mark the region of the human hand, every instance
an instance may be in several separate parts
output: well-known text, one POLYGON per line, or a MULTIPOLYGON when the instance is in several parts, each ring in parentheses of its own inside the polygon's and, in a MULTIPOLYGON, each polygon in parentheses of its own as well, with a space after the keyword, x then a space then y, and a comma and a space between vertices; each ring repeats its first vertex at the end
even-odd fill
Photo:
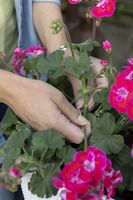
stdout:
POLYGON ((81 127, 87 126, 88 134, 89 135, 91 131, 90 124, 84 117, 80 115, 78 111, 70 104, 60 91, 55 88, 47 83, 42 82, 42 81, 26 79, 26 78, 15 76, 17 75, 12 75, 12 78, 8 79, 8 82, 10 82, 10 88, 7 97, 8 98, 4 97, 4 101, 11 107, 18 116, 30 125, 35 129, 39 130, 54 129, 60 132, 71 141, 75 143, 80 143, 83 139, 84 135, 81 127))
MULTIPOLYGON (((100 90, 100 88, 104 88, 108 87, 108 82, 107 78, 103 75, 101 75, 101 77, 96 79, 96 82, 94 83, 92 83, 96 90, 89 98, 88 96, 88 105, 89 109, 92 109, 94 106, 94 100, 93 98, 96 92, 100 90)), ((69 76, 69 79, 72 85, 75 98, 79 95, 79 91, 81 88, 81 81, 80 81, 72 76, 69 76)), ((96 57, 91 57, 91 59, 93 66, 93 72, 96 77, 99 75, 100 75, 100 73, 103 68, 103 67, 100 63, 100 59, 94 58, 96 57)), ((77 109, 81 109, 83 106, 83 98, 81 97, 76 100, 76 105, 77 109)))

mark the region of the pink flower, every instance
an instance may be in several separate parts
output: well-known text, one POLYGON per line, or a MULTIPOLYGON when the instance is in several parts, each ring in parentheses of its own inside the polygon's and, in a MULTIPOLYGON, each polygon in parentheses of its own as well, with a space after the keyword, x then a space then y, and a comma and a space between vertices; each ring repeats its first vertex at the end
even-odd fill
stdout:
POLYGON ((112 49, 112 47, 111 43, 107 40, 103 42, 102 45, 103 47, 107 53, 111 53, 112 49))
POLYGON ((78 4, 83 0, 68 0, 69 3, 75 5, 73 4, 78 4))
POLYGON ((106 188, 108 195, 109 196, 113 195, 114 190, 117 183, 122 181, 121 174, 117 171, 113 170, 112 167, 111 161, 108 160, 105 153, 99 149, 95 147, 88 147, 86 151, 81 151, 76 153, 73 158, 72 162, 69 163, 65 165, 65 166, 59 173, 60 178, 55 178, 53 179, 53 183, 56 188, 61 188, 63 189, 60 195, 62 200, 79 200, 77 199, 84 200, 100 200, 104 194, 104 187, 106 188), (94 192, 95 190, 96 194, 94 192), (105 186, 104 184, 105 181, 105 186))
MULTIPOLYGON (((131 103, 128 108, 127 111, 128 118, 133 121, 133 103, 131 101, 131 103)), ((132 100, 133 102, 133 94, 132 96, 132 100)))
POLYGON ((96 6, 94 6, 91 10, 91 15, 97 18, 109 17, 113 15, 115 11, 116 4, 116 0, 100 0, 96 1, 98 2, 96 6))
POLYGON ((27 49, 27 53, 25 54, 29 55, 33 55, 31 56, 35 57, 39 55, 44 54, 44 53, 46 49, 45 48, 40 46, 39 44, 38 46, 34 46, 27 49))
POLYGON ((127 112, 127 110, 129 106, 129 104, 132 98, 133 93, 131 92, 133 89, 133 85, 128 82, 124 83, 126 84, 113 84, 110 91, 108 101, 109 99, 109 102, 113 108, 114 108, 119 112, 123 112, 121 113, 127 112))
POLYGON ((132 159, 133 157, 133 145, 132 143, 131 155, 132 159))
POLYGON ((119 170, 115 171, 112 167, 112 165, 108 159, 108 164, 106 170, 105 169, 106 173, 105 171, 104 183, 105 189, 106 187, 107 195, 108 199, 109 199, 113 196, 115 195, 115 188, 117 185, 118 184, 122 182, 123 180, 123 178, 120 171, 119 170))
POLYGON ((128 61, 129 65, 133 66, 133 58, 129 58, 128 61))
POLYGON ((17 168, 11 168, 9 171, 9 175, 13 177, 17 177, 20 176, 21 173, 19 169, 17 168))
POLYGON ((107 60, 104 59, 100 61, 100 64, 105 67, 108 65, 108 64, 107 60))

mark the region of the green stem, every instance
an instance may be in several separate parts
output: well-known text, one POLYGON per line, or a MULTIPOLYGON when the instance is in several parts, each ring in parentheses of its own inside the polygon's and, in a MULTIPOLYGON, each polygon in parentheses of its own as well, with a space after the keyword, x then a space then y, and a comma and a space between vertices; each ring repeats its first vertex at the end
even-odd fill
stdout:
MULTIPOLYGON (((84 93, 86 94, 83 94, 84 101, 83 108, 83 115, 86 119, 87 115, 88 103, 88 93, 84 93)), ((84 128, 84 149, 86 150, 88 145, 87 138, 86 128, 84 128)), ((86 90, 87 86, 86 82, 86 78, 84 76, 81 78, 82 86, 83 90, 86 90)))
POLYGON ((72 56, 73 57, 75 58, 73 47, 71 41, 71 37, 68 29, 66 25, 63 23, 63 26, 65 30, 66 37, 69 43, 72 56))
POLYGON ((39 79, 39 77, 36 69, 34 69, 35 76, 38 81, 39 79))
POLYGON ((46 155, 48 148, 46 146, 46 149, 45 147, 41 157, 40 161, 43 161, 45 155, 46 155))
POLYGON ((93 17, 93 24, 92 37, 93 43, 95 41, 96 37, 96 18, 93 17))

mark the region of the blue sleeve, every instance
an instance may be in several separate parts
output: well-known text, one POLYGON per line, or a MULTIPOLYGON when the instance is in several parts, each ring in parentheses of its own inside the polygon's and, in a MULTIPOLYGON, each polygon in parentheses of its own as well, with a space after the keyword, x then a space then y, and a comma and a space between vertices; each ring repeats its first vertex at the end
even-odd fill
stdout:
POLYGON ((62 0, 32 0, 32 2, 49 2, 56 3, 60 5, 61 1, 62 0))

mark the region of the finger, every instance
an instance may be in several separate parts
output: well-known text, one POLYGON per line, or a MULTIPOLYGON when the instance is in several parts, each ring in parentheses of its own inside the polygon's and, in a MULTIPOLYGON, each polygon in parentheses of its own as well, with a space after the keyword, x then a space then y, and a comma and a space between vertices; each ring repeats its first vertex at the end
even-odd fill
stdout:
MULTIPOLYGON (((83 130, 74 124, 61 113, 60 112, 57 118, 56 117, 55 125, 54 129, 55 129, 60 132, 67 138, 72 142, 76 143, 77 144, 81 143, 84 137, 84 135, 83 130)), ((87 130, 87 134, 89 133, 90 135, 91 129, 89 125, 88 129, 89 127, 89 130, 87 130)))
POLYGON ((88 120, 82 116, 78 110, 73 106, 72 106, 66 98, 62 95, 60 98, 60 96, 56 97, 56 102, 54 98, 53 100, 65 116, 72 122, 78 125, 79 126, 84 126, 90 124, 88 120))
MULTIPOLYGON (((99 59, 92 57, 91 58, 93 65, 93 72, 95 76, 96 76, 100 75, 100 73, 103 68, 104 68, 100 63, 100 59, 99 59)), ((102 76, 101 77, 96 79, 96 83, 98 88, 103 87, 108 87, 108 80, 106 76, 105 75, 101 75, 102 76)))

